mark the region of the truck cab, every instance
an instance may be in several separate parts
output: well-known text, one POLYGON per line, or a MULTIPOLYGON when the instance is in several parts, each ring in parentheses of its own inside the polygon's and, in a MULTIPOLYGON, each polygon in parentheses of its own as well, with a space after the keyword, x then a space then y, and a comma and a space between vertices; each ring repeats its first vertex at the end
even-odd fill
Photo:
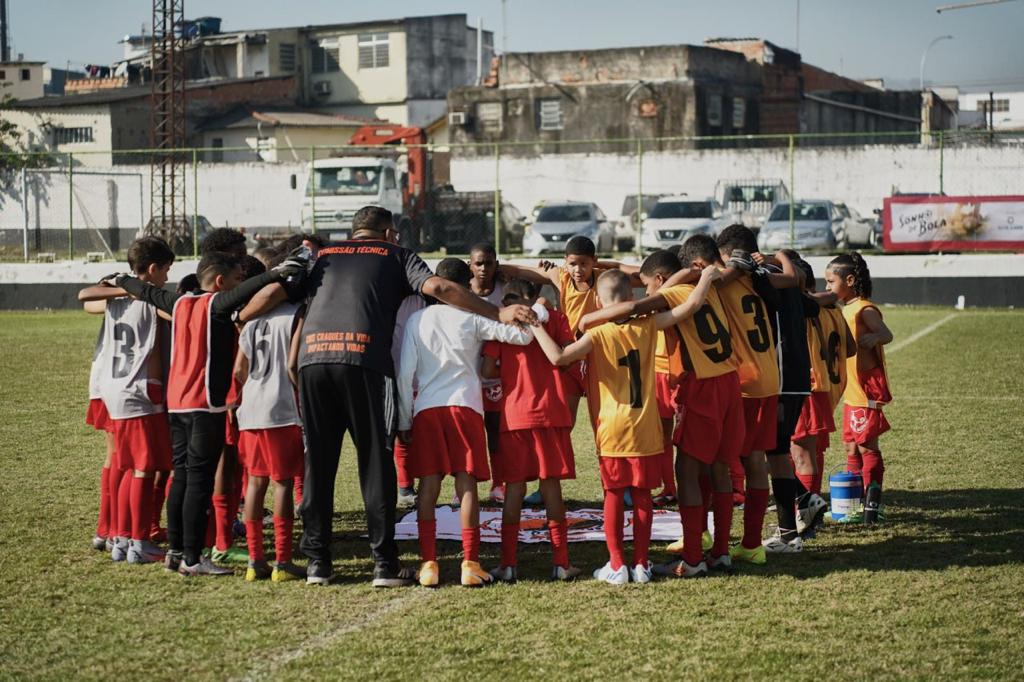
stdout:
POLYGON ((303 231, 321 234, 331 241, 343 240, 351 237, 353 216, 357 210, 368 205, 380 206, 391 211, 397 216, 403 214, 403 200, 400 169, 392 159, 360 156, 321 159, 313 161, 312 173, 309 178, 302 204, 301 218, 303 231))

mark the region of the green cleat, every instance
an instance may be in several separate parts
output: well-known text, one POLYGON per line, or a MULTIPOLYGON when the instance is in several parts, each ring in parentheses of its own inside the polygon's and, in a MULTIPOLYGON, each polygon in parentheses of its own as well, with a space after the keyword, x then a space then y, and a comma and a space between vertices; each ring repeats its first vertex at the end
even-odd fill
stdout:
POLYGON ((211 558, 214 563, 247 563, 249 559, 248 551, 232 546, 225 550, 220 550, 213 548, 211 554, 211 558))
POLYGON ((753 549, 748 549, 742 546, 742 543, 730 548, 729 555, 733 561, 742 562, 758 565, 765 565, 767 562, 765 549, 763 545, 759 545, 753 549))
POLYGON ((709 531, 704 531, 702 535, 701 543, 703 552, 709 552, 712 548, 714 544, 713 538, 709 531))

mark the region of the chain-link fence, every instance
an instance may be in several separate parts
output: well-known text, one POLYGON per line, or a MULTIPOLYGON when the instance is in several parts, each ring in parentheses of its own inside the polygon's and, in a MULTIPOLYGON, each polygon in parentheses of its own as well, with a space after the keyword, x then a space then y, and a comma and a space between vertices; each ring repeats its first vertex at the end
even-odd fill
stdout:
POLYGON ((29 154, 0 170, 0 258, 7 260, 117 259, 141 232, 165 234, 173 227, 178 253, 192 255, 208 230, 225 226, 245 230, 251 245, 274 242, 293 232, 315 232, 329 240, 348 237, 353 213, 366 203, 386 206, 400 216, 401 241, 422 252, 466 253, 474 242, 493 242, 501 255, 558 253, 573 234, 590 235, 602 253, 641 252, 678 243, 694 232, 711 232, 738 220, 757 230, 767 246, 796 244, 804 248, 878 247, 880 231, 878 216, 884 198, 898 194, 992 195, 1024 193, 1024 133, 944 132, 930 134, 894 133, 554 141, 535 143, 442 144, 374 147, 330 146, 279 149, 225 148, 181 150, 173 169, 176 222, 169 226, 152 198, 161 196, 148 150, 29 154))

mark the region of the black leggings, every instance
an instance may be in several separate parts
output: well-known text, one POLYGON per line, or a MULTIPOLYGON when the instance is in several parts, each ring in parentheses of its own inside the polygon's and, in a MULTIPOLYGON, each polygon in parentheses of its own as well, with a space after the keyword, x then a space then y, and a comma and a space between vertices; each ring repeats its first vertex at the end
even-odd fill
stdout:
POLYGON ((170 421, 174 474, 167 502, 167 525, 168 539, 171 550, 182 551, 185 562, 191 565, 198 561, 205 542, 215 475, 225 442, 225 413, 196 412, 170 413, 170 421))

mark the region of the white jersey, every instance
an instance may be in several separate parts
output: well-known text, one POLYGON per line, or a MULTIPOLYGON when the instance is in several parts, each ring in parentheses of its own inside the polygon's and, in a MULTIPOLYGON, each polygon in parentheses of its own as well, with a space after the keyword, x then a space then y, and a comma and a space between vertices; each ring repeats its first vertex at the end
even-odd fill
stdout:
POLYGON ((159 382, 161 377, 149 377, 150 357, 157 345, 159 319, 155 308, 144 302, 125 297, 106 300, 104 324, 104 338, 101 367, 98 377, 101 397, 112 419, 127 419, 165 412, 163 404, 154 404, 149 397, 148 385, 150 381, 159 382))
POLYGON ((104 316, 101 322, 94 350, 93 358, 91 366, 89 382, 89 400, 101 399, 100 373, 102 369, 103 353, 105 335, 106 317, 104 316))
POLYGON ((241 389, 241 403, 235 414, 240 430, 268 429, 301 424, 294 388, 289 379, 287 371, 289 346, 298 305, 285 303, 266 314, 258 317, 245 324, 239 338, 239 351, 248 358, 249 369, 247 378, 241 389))

